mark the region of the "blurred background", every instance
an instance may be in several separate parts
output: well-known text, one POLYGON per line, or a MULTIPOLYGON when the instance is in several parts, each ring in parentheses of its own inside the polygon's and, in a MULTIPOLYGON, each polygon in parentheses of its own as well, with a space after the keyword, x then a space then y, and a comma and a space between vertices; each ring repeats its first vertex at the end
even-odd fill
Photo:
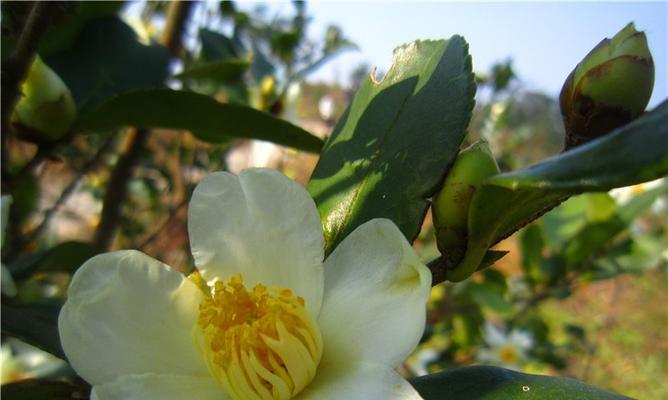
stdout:
MULTIPOLYGON (((561 152, 564 132, 556 96, 569 72, 603 37, 610 37, 632 20, 647 36, 656 66, 656 81, 650 108, 667 98, 668 3, 521 3, 281 2, 269 3, 208 1, 193 3, 179 55, 170 65, 169 86, 211 95, 222 101, 248 105, 290 121, 325 139, 360 85, 371 73, 380 78, 391 64, 392 49, 404 42, 462 34, 468 41, 478 84, 477 101, 466 142, 487 139, 503 171, 519 169, 561 152)), ((435 286, 429 303, 428 324, 421 344, 404 365, 401 372, 410 377, 471 364, 498 365, 527 372, 571 376, 591 384, 637 398, 668 398, 668 184, 665 179, 631 187, 574 197, 496 247, 511 252, 493 267, 462 283, 435 286)), ((317 156, 258 141, 232 140, 221 143, 206 143, 188 132, 158 130, 151 133, 128 182, 128 195, 118 205, 118 218, 103 224, 102 211, 112 172, 128 144, 128 136, 108 134, 77 136, 51 153, 21 179, 2 187, 12 198, 3 248, 3 302, 45 306, 61 304, 72 271, 91 255, 104 250, 135 248, 185 272, 193 268, 186 231, 187 204, 193 187, 210 171, 227 170, 236 173, 247 167, 272 167, 305 184, 318 160, 317 156)), ((72 372, 62 361, 3 333, 2 344, 2 384, 31 377, 66 376, 72 372)), ((104 5, 81 4, 80 14, 118 15, 133 29, 140 44, 156 43, 166 27, 169 2, 129 2, 104 5)), ((9 139, 10 169, 20 171, 34 159, 39 147, 13 136, 9 139)), ((415 246, 425 263, 438 256, 429 214, 415 246)), ((19 26, 26 9, 20 3, 2 3, 3 38, 19 26)))

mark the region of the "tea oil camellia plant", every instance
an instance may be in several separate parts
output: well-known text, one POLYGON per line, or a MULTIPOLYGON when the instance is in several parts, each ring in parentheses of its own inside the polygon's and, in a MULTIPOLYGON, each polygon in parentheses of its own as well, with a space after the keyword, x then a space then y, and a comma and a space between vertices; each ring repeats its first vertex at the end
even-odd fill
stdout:
MULTIPOLYGON (((233 2, 222 1, 209 21, 197 2, 146 2, 138 20, 123 17, 123 2, 2 2, 2 306, 3 374, 2 397, 8 399, 382 399, 618 399, 627 398, 570 378, 515 372, 531 357, 557 367, 565 361, 548 337, 546 323, 530 311, 544 299, 569 296, 577 282, 608 278, 660 262, 661 246, 655 236, 631 233, 634 222, 665 192, 664 184, 622 203, 605 191, 655 180, 668 175, 668 102, 646 111, 654 79, 654 64, 644 35, 631 24, 593 49, 566 79, 560 101, 567 143, 561 154, 511 172, 494 158, 499 149, 469 133, 477 88, 467 41, 459 35, 439 40, 419 40, 396 47, 393 64, 381 80, 370 76, 360 85, 330 136, 324 140, 288 120, 292 87, 340 52, 355 47, 338 27, 330 27, 319 44, 306 39, 309 22, 306 3, 296 1, 290 18, 243 11, 233 2), (249 139, 259 139, 317 155, 317 162, 305 187, 269 168, 227 172, 226 155, 249 139), (67 199, 82 191, 101 205, 82 239, 53 241, 54 220, 67 199), (510 252, 496 244, 522 230, 519 236, 524 285, 518 290, 494 265, 510 252), (28 343, 64 361, 45 372, 20 366, 16 343, 28 343), (410 354, 446 336, 432 365, 442 365, 440 372, 410 374, 410 354), (424 264, 412 246, 420 234, 430 207, 439 256, 424 264), (454 352, 481 347, 467 367, 453 368, 454 352), (487 310, 504 320, 505 332, 484 319, 487 310), (508 368, 473 363, 504 363, 508 368), (446 294, 430 301, 429 292, 446 294)), ((494 92, 506 90, 514 75, 510 64, 495 69, 494 92)), ((586 344, 580 328, 571 325, 569 332, 586 344)))

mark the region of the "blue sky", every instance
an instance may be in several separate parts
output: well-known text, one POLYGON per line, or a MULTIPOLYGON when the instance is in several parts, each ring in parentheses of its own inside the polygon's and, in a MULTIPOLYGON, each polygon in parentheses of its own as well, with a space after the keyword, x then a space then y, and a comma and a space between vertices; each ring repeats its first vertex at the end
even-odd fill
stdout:
MULTIPOLYGON (((307 11, 314 18, 309 33, 315 38, 321 38, 328 24, 333 23, 339 25, 347 37, 359 44, 359 50, 344 54, 312 76, 311 80, 346 81, 352 69, 364 61, 385 71, 392 62, 392 48, 415 39, 446 38, 458 33, 469 41, 475 71, 485 72, 496 61, 512 58, 517 73, 526 85, 556 96, 566 76, 582 57, 604 37, 611 37, 628 22, 635 21, 637 29, 645 31, 655 60, 656 80, 650 108, 667 97, 668 2, 401 2, 349 2, 319 1, 308 3, 307 11)), ((290 3, 272 3, 269 9, 292 12, 290 3)))

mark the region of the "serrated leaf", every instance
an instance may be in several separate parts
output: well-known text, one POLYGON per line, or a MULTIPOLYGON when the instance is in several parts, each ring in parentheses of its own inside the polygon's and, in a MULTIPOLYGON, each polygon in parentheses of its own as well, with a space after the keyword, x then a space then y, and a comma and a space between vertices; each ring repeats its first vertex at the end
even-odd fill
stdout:
POLYGON ((71 91, 80 113, 88 111, 117 94, 134 89, 163 86, 167 73, 167 67, 169 60, 169 53, 164 47, 156 44, 145 46, 138 41, 133 30, 118 18, 114 17, 93 19, 81 30, 72 45, 63 51, 45 57, 45 61, 64 81, 71 91))
POLYGON ((9 335, 20 339, 27 343, 37 347, 54 355, 62 359, 66 359, 60 343, 57 326, 57 322, 60 306, 48 304, 35 304, 15 306, 2 303, 1 307, 2 319, 1 331, 3 335, 9 335))
POLYGON ((200 139, 210 142, 220 142, 233 138, 259 139, 318 154, 322 146, 322 140, 293 124, 252 108, 234 104, 221 103, 210 97, 192 92, 164 89, 150 89, 124 93, 108 101, 79 119, 77 129, 88 131, 102 131, 126 126, 135 126, 147 128, 164 128, 189 130, 200 139))
POLYGON ((612 400, 629 399, 627 397, 608 392, 567 377, 555 377, 526 374, 498 367, 482 366, 474 366, 433 374, 411 379, 411 383, 425 400, 439 399, 458 400, 512 400, 516 399, 529 400, 534 399, 543 400, 583 399, 592 400, 612 400))
POLYGON ((395 49, 393 65, 381 82, 375 82, 370 78, 363 83, 326 144, 307 188, 315 200, 323 223, 327 252, 331 251, 344 237, 358 226, 371 219, 382 217, 391 219, 411 242, 417 236, 431 197, 457 154, 470 118, 475 90, 467 43, 459 35, 447 40, 414 42, 395 49))
POLYGON ((485 182, 473 197, 469 211, 467 251, 465 257, 456 269, 447 273, 447 280, 458 281, 466 278, 475 271, 488 248, 572 195, 590 191, 606 191, 616 187, 625 186, 655 179, 668 174, 668 100, 634 122, 616 130, 608 135, 523 170, 494 176, 485 182))
POLYGON ((29 379, 1 385, 1 398, 8 400, 61 400, 84 399, 88 398, 91 387, 82 382, 76 384, 67 382, 45 379, 29 379))

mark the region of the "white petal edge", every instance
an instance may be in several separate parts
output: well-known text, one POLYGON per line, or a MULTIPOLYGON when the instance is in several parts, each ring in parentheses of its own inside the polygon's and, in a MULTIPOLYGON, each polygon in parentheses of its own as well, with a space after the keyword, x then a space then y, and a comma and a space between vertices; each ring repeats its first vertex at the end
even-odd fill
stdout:
POLYGON ((337 364, 354 360, 386 365, 392 368, 397 367, 416 347, 423 332, 426 318, 426 304, 431 288, 431 275, 397 227, 388 219, 375 219, 360 226, 339 245, 325 262, 325 292, 319 322, 324 344, 323 362, 337 364))
POLYGON ((192 338, 192 330, 196 322, 199 304, 204 297, 200 289, 177 271, 138 251, 128 250, 103 254, 93 257, 78 269, 73 278, 68 291, 68 298, 61 311, 58 322, 61 344, 71 365, 85 380, 94 385, 109 382, 123 375, 147 373, 176 373, 197 376, 209 376, 206 365, 197 351, 192 338))
POLYGON ((211 377, 198 377, 169 374, 143 374, 139 375, 128 375, 120 377, 114 381, 92 387, 91 400, 190 400, 194 399, 201 400, 225 400, 231 398, 214 381, 211 377))
POLYGON ((259 283, 291 289, 305 299, 306 307, 316 317, 321 305, 324 281, 323 264, 323 236, 321 222, 314 202, 304 188, 276 170, 258 168, 243 170, 238 177, 226 172, 213 173, 204 178, 194 190, 189 209, 188 228, 193 256, 202 275, 207 281, 228 279, 237 273, 241 273, 246 287, 252 287, 259 283))
POLYGON ((371 364, 348 364, 324 365, 320 364, 314 380, 304 391, 297 396, 294 400, 415 400, 422 399, 415 389, 400 375, 389 367, 371 364))

